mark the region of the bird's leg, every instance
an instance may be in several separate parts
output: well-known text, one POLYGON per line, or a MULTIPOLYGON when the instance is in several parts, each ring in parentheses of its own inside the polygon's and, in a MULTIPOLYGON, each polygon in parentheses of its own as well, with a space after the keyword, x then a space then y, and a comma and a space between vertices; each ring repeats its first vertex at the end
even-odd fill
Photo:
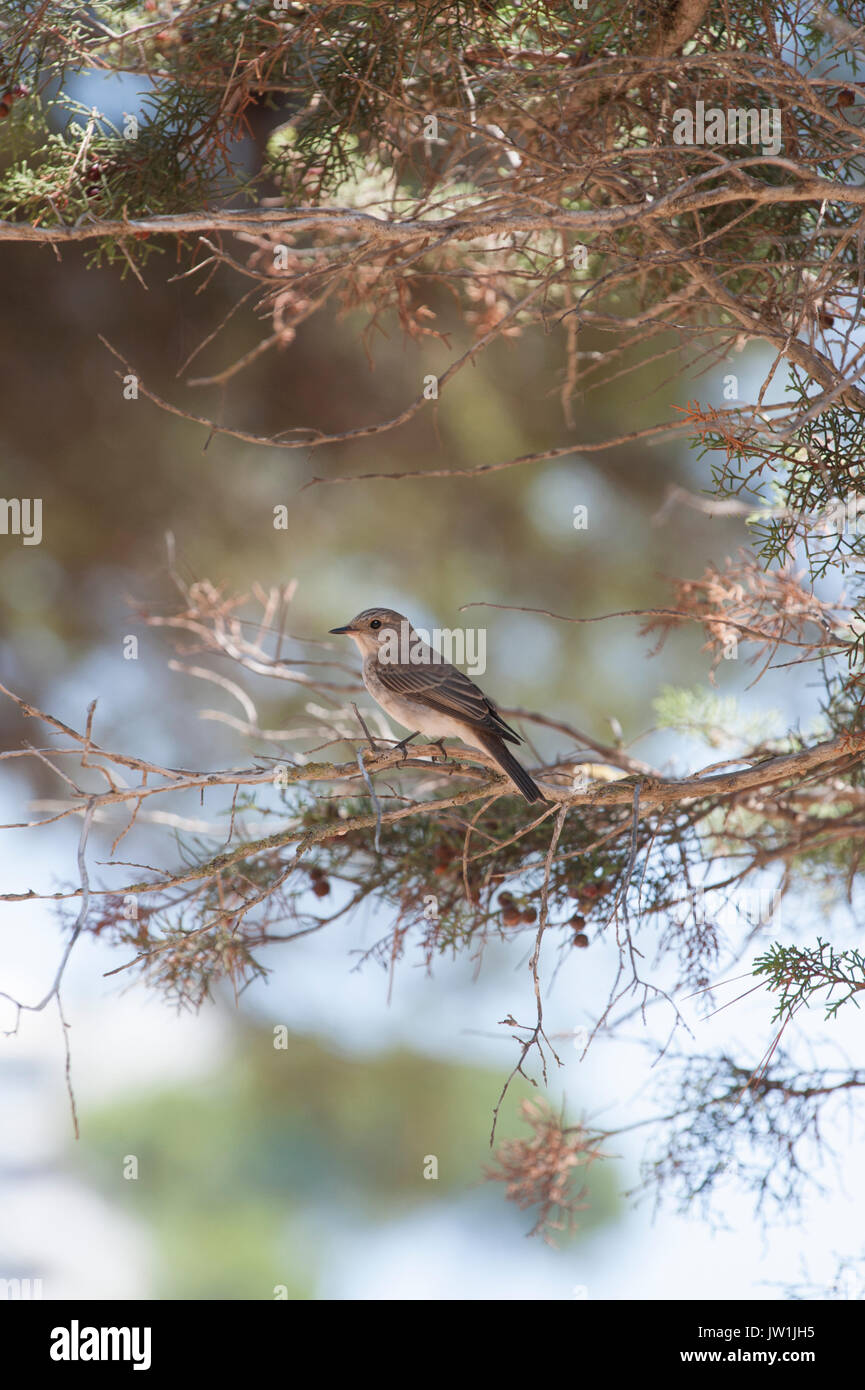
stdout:
POLYGON ((441 751, 443 760, 448 761, 448 753, 444 745, 443 739, 433 740, 434 746, 438 747, 441 751))
POLYGON ((394 744, 394 752, 397 749, 401 750, 404 761, 407 757, 407 744, 417 737, 419 736, 420 731, 416 731, 394 744))

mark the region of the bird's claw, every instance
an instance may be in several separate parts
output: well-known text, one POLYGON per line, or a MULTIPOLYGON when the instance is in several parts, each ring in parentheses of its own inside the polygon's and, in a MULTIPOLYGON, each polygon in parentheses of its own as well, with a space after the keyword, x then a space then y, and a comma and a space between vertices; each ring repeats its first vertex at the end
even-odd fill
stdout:
POLYGON ((394 744, 394 751, 399 750, 402 754, 402 762, 407 759, 408 753, 407 744, 418 735, 416 734, 412 734, 394 744))
MULTIPOLYGON (((417 732, 394 744, 394 751, 399 750, 402 754, 402 761, 405 761, 408 755, 407 744, 417 737, 417 732)), ((448 761, 448 754, 442 739, 438 740, 431 740, 433 745, 441 750, 442 760, 448 761)))

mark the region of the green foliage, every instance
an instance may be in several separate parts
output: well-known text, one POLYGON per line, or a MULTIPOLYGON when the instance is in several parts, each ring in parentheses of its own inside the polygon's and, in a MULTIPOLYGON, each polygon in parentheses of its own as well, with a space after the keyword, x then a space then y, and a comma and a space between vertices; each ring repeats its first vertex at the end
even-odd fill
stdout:
POLYGON ((699 736, 712 747, 719 747, 727 744, 751 747, 756 744, 763 744, 780 729, 782 715, 774 709, 744 716, 734 696, 722 696, 704 687, 686 689, 664 686, 661 693, 652 703, 659 727, 699 736))
MULTIPOLYGON (((865 414, 836 405, 801 423, 786 445, 780 445, 756 431, 744 431, 737 437, 708 427, 702 434, 699 455, 711 455, 713 483, 718 496, 756 498, 763 506, 748 520, 755 547, 767 566, 787 564, 792 548, 800 543, 813 581, 833 573, 859 572, 865 552, 865 503, 861 460, 865 454, 865 414)), ((797 367, 791 367, 785 391, 797 411, 804 417, 818 394, 814 384, 797 367)))
POLYGON ((777 997, 773 1021, 787 1021, 803 1006, 810 1007, 813 996, 825 994, 824 1006, 826 1020, 834 1018, 840 1008, 851 1000, 859 1007, 858 993, 865 988, 865 956, 854 948, 837 952, 833 946, 818 937, 816 946, 812 948, 774 944, 754 962, 753 975, 765 977, 768 987, 777 997))

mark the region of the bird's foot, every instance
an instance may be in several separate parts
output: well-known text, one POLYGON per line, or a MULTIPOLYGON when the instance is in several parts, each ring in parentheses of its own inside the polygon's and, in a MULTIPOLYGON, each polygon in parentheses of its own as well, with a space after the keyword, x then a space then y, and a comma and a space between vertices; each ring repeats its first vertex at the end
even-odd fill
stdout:
POLYGON ((441 751, 443 761, 447 761, 449 756, 444 744, 443 739, 433 740, 434 746, 438 747, 441 751))
POLYGON ((402 752, 402 760, 405 761, 408 755, 407 744, 420 735, 418 730, 402 739, 394 744, 394 751, 399 750, 402 752))

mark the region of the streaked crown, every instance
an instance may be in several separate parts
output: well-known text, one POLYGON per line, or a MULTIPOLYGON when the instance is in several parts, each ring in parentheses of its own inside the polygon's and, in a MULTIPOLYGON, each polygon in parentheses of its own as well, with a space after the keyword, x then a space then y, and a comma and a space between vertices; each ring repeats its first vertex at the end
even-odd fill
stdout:
POLYGON ((401 623, 409 621, 402 614, 395 610, 382 607, 374 607, 362 611, 353 618, 346 626, 349 630, 376 632, 385 627, 399 629, 401 623))
POLYGON ((410 634, 413 630, 404 615, 393 609, 381 607, 372 607, 358 613, 350 622, 339 628, 331 629, 332 633, 350 635, 363 641, 382 642, 388 634, 396 633, 402 637, 405 630, 402 625, 406 623, 410 634))

